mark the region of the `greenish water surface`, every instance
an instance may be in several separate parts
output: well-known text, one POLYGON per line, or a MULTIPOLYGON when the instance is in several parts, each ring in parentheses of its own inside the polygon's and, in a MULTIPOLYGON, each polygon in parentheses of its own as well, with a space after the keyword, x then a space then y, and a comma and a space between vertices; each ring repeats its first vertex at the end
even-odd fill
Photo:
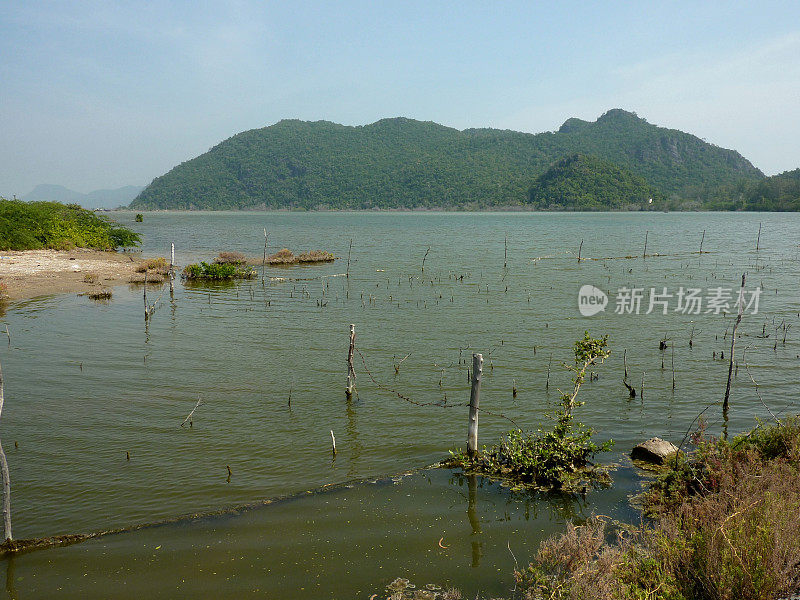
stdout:
POLYGON ((230 285, 149 288, 148 299, 160 299, 152 319, 145 324, 141 286, 116 286, 112 300, 104 305, 74 294, 39 298, 7 305, 0 324, 12 337, 0 343, 6 398, 1 428, 12 476, 15 538, 104 530, 151 522, 289 494, 296 498, 233 515, 195 519, 102 538, 76 546, 27 554, 7 562, 7 592, 22 597, 99 597, 368 597, 395 576, 463 585, 468 596, 484 589, 498 594, 512 587, 510 546, 520 563, 530 558, 539 540, 562 527, 565 516, 615 512, 620 518, 637 518, 624 502, 640 481, 625 457, 635 442, 657 435, 679 443, 701 410, 713 433, 746 429, 758 418, 799 411, 800 215, 790 214, 688 213, 146 213, 144 223, 133 224, 133 213, 116 213, 114 217, 142 232, 145 256, 167 255, 173 241, 180 266, 232 249, 260 257, 267 228, 270 249, 328 249, 341 258, 330 264, 267 269, 255 279, 230 285), (543 424, 570 378, 560 363, 570 360, 572 343, 587 329, 594 335, 608 334, 612 355, 583 390, 577 417, 616 443, 606 460, 620 463, 612 490, 594 492, 572 503, 514 496, 487 481, 476 491, 482 532, 474 532, 467 517, 468 485, 447 471, 425 471, 397 482, 356 485, 317 495, 303 493, 324 485, 401 472, 433 463, 466 439, 467 368, 472 351, 485 355, 480 440, 491 444, 514 423, 531 430, 543 424), (727 423, 721 413, 737 291, 746 270, 748 291, 762 287, 757 314, 745 313, 737 343, 738 364, 727 423), (727 310, 686 314, 676 310, 678 289, 699 288, 706 301, 716 287, 731 291, 727 310), (348 402, 344 394, 349 323, 357 325, 357 397, 348 402), (578 290, 589 283, 610 296, 606 310, 587 318, 578 311, 578 290), (614 313, 619 289, 644 289, 640 315, 614 313), (650 288, 670 296, 666 315, 659 304, 647 315, 650 288), (631 382, 645 394, 631 401, 622 382, 624 355, 631 382), (179 427, 200 397, 192 427, 179 427), (480 565, 473 566, 473 542, 482 542, 480 565), (330 430, 335 432, 338 453, 334 461, 330 451, 330 430), (350 277, 344 276, 351 239, 350 277))

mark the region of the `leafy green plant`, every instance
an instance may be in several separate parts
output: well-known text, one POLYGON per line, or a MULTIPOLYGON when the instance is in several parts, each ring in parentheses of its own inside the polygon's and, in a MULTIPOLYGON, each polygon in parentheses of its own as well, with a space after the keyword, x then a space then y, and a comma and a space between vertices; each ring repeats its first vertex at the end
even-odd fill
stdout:
POLYGON ((23 250, 49 248, 60 250, 67 250, 77 247, 93 248, 103 250, 114 249, 118 247, 134 246, 140 242, 139 235, 105 218, 74 204, 66 205, 55 202, 26 202, 0 198, 0 250, 23 250))
POLYGON ((488 449, 484 446, 483 452, 471 458, 464 452, 451 452, 455 464, 467 470, 481 472, 506 478, 521 484, 547 488, 572 488, 588 483, 608 483, 607 469, 593 465, 591 461, 595 454, 609 450, 614 443, 611 439, 598 446, 592 440, 593 430, 574 420, 572 411, 585 403, 576 399, 590 366, 601 364, 610 354, 607 345, 607 336, 595 340, 586 331, 584 337, 574 344, 575 364, 564 366, 574 373, 572 389, 568 392, 561 392, 560 405, 554 416, 555 423, 552 429, 545 431, 541 429, 534 433, 526 435, 519 429, 510 430, 500 444, 488 449))
POLYGON ((184 277, 188 280, 213 280, 248 279, 255 276, 255 271, 250 267, 227 263, 210 263, 202 262, 198 264, 191 264, 186 267, 183 272, 184 277))

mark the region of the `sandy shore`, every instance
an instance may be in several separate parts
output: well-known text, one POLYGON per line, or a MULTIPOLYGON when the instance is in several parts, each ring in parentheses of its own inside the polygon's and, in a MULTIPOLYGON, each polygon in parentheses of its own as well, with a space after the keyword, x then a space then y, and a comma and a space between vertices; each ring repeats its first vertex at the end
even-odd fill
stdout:
POLYGON ((0 251, 0 282, 6 286, 5 298, 15 300, 50 294, 95 292, 114 285, 124 284, 142 275, 135 274, 135 268, 141 261, 140 255, 136 253, 108 252, 85 249, 77 249, 70 251, 41 250, 21 251, 0 251))

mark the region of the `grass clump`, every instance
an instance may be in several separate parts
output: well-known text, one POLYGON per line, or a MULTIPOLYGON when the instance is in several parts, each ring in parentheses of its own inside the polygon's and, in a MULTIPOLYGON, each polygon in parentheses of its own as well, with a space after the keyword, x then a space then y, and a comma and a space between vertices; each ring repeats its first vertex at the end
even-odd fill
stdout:
POLYGON ((593 340, 586 331, 584 337, 574 344, 575 365, 564 365, 574 373, 573 388, 567 393, 561 393, 561 403, 553 418, 555 423, 552 429, 526 435, 519 429, 510 430, 501 443, 470 457, 463 451, 451 452, 453 459, 447 462, 446 466, 458 466, 467 471, 476 472, 508 480, 517 485, 553 489, 576 490, 588 484, 607 484, 609 480, 606 468, 595 465, 591 462, 595 454, 609 450, 613 443, 611 439, 599 446, 592 441, 593 430, 573 420, 573 410, 585 404, 577 399, 578 393, 585 379, 586 372, 591 366, 602 363, 611 353, 607 348, 607 336, 593 340))
POLYGON ((139 235, 132 231, 75 204, 66 205, 55 202, 25 202, 0 198, 0 250, 19 250, 44 249, 69 250, 76 247, 109 250, 127 246, 136 246, 140 241, 139 235))
POLYGON ((97 301, 101 301, 110 300, 112 297, 112 291, 109 289, 105 289, 89 293, 88 295, 89 299, 97 301))
POLYGON ((237 279, 250 279, 255 277, 255 272, 251 267, 225 263, 213 263, 200 262, 202 263, 189 265, 184 269, 183 276, 188 280, 204 280, 217 281, 237 279))
POLYGON ((297 258, 299 263, 333 262, 336 258, 331 252, 316 250, 305 252, 300 254, 297 258))
POLYGON ((288 265, 302 263, 307 264, 312 263, 331 262, 337 258, 330 252, 318 250, 309 251, 296 255, 288 249, 285 248, 267 257, 267 264, 274 265, 288 265))
POLYGON ((135 270, 138 273, 153 272, 163 275, 169 272, 169 266, 167 263, 166 258, 162 257, 157 257, 144 260, 138 265, 135 270))
POLYGON ((240 252, 230 251, 224 251, 219 253, 213 262, 216 264, 222 264, 243 265, 247 264, 248 260, 246 256, 240 252))
POLYGON ((645 511, 653 518, 650 523, 618 532, 615 540, 609 543, 601 520, 595 517, 579 527, 569 526, 567 532, 543 543, 533 563, 515 574, 526 600, 542 598, 564 599, 595 598, 599 600, 631 598, 677 600, 762 600, 788 596, 800 590, 800 458, 800 417, 795 416, 767 425, 761 423, 752 431, 728 441, 707 437, 702 428, 695 436, 696 450, 690 457, 670 462, 668 471, 652 484, 643 496, 645 511))
POLYGON ((267 263, 271 265, 280 264, 294 264, 298 261, 293 252, 285 248, 267 257, 267 263))

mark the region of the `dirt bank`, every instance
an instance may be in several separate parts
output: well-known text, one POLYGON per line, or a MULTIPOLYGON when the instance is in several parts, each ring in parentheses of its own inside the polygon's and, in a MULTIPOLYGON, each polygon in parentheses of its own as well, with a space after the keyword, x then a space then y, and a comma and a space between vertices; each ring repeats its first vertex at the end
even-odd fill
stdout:
POLYGON ((109 252, 85 249, 76 249, 71 251, 40 250, 20 251, 0 251, 0 281, 5 287, 4 296, 11 300, 15 300, 50 294, 94 292, 114 285, 127 283, 135 277, 135 268, 142 261, 139 253, 109 252))

